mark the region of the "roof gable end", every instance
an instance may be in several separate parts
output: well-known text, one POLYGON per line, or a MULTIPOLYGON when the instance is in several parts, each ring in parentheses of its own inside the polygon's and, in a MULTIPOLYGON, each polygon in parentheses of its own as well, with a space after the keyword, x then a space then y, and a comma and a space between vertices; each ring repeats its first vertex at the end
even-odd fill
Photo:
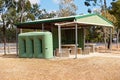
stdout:
POLYGON ((102 16, 97 14, 88 14, 90 15, 78 16, 75 17, 77 22, 88 24, 96 25, 103 26, 103 25, 106 26, 110 26, 110 27, 114 25, 108 20, 102 16))

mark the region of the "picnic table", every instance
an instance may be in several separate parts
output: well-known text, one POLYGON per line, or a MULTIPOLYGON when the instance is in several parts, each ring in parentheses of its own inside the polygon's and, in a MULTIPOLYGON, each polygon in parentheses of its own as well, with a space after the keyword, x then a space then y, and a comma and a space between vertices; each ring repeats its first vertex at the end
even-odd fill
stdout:
MULTIPOLYGON (((69 50, 71 54, 75 54, 75 51, 76 47, 75 49, 76 45, 74 44, 64 44, 60 46, 63 48, 68 48, 68 50, 69 50)), ((79 54, 83 53, 82 52, 82 49, 81 48, 77 48, 78 55, 79 54)))
POLYGON ((70 48, 75 48, 76 45, 74 44, 64 44, 60 46, 63 48, 67 48, 72 49, 70 48))
POLYGON ((91 47, 91 52, 95 53, 93 52, 95 52, 95 48, 96 44, 94 43, 87 43, 86 42, 85 47, 91 47))

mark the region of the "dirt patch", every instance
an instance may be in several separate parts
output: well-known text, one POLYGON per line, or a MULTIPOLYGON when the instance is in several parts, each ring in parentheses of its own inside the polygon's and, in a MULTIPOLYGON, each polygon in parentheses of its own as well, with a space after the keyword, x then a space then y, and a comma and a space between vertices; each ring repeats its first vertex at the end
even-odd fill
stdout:
MULTIPOLYGON (((3 80, 119 80, 120 78, 120 58, 102 57, 94 57, 75 59, 66 59, 62 60, 58 59, 52 60, 36 59, 22 58, 18 58, 14 56, 16 55, 8 55, 6 56, 0 56, 0 79, 3 80)), ((119 56, 120 56, 120 55, 116 55, 119 56)))
POLYGON ((98 52, 100 53, 98 54, 93 54, 85 55, 79 58, 80 59, 74 59, 62 58, 49 60, 41 59, 37 59, 31 58, 33 59, 27 58, 19 58, 14 54, 0 55, 0 79, 3 80, 120 80, 120 49, 119 49, 115 46, 112 47, 112 50, 106 50, 104 46, 100 46, 98 52))

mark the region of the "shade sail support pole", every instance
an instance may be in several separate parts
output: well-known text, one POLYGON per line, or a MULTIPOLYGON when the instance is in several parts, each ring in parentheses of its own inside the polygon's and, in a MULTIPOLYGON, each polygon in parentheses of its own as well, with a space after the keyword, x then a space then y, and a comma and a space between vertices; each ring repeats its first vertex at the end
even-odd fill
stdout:
POLYGON ((75 24, 75 58, 77 58, 77 56, 78 50, 77 52, 78 47, 77 49, 78 43, 78 30, 77 30, 78 28, 78 24, 75 24))
POLYGON ((58 37, 59 47, 59 51, 58 51, 60 54, 62 58, 61 46, 61 27, 62 26, 58 25, 58 37))
POLYGON ((83 34, 84 41, 84 45, 83 50, 85 49, 86 37, 86 28, 83 28, 83 32, 84 36, 83 34))

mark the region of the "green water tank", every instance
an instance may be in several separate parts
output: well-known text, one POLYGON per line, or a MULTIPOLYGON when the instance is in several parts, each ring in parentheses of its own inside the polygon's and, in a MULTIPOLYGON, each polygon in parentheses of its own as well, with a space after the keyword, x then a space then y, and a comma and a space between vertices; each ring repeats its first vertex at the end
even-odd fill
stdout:
POLYGON ((48 58, 53 58, 53 43, 52 36, 51 32, 30 32, 26 33, 23 33, 19 34, 18 40, 19 48, 19 57, 30 58, 34 57, 35 58, 45 58, 50 59, 48 58))

